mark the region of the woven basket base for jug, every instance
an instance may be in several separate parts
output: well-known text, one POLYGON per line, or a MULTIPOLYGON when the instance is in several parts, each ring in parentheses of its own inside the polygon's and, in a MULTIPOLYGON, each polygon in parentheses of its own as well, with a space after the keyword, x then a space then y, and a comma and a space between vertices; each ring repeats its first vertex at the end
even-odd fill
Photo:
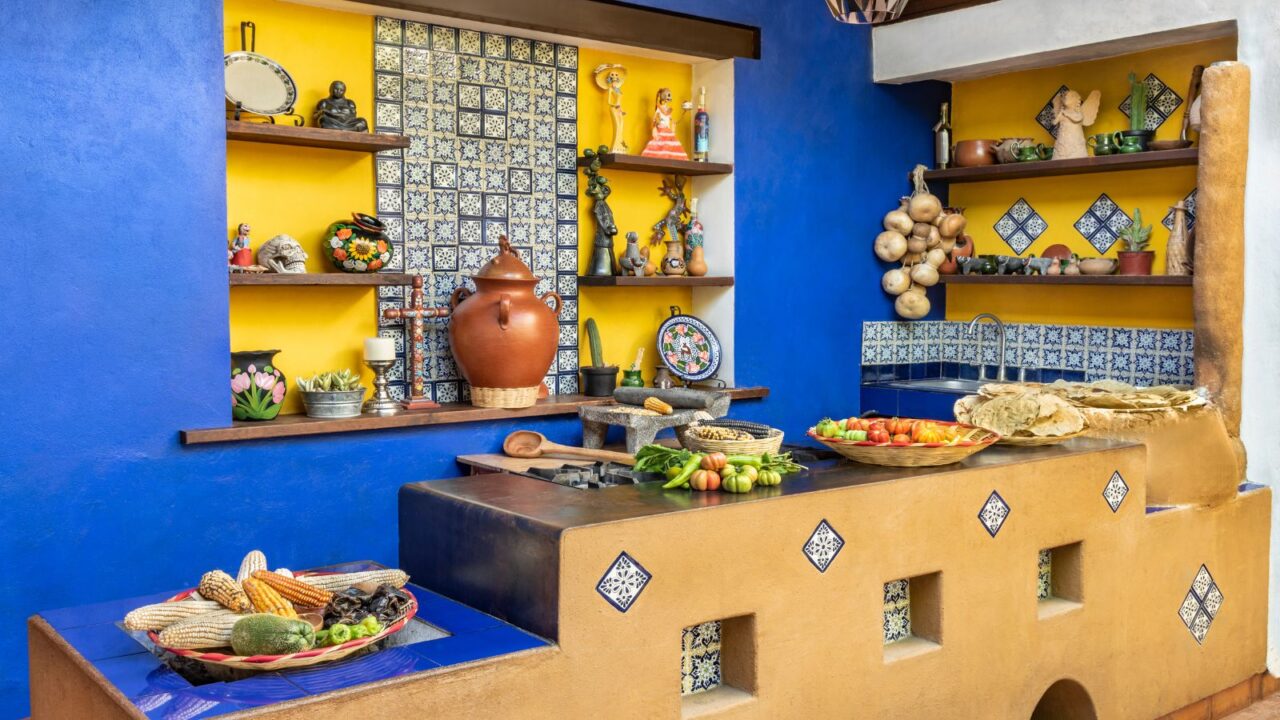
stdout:
POLYGON ((540 384, 531 387, 515 388, 493 388, 471 387, 471 403, 477 407, 514 409, 530 407, 535 404, 539 393, 539 389, 544 386, 540 384))

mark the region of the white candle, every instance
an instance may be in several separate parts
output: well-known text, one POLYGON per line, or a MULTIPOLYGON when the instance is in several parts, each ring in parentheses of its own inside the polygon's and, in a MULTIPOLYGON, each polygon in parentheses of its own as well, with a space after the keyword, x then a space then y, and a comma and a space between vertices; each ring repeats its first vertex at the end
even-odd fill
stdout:
POLYGON ((393 361, 395 358, 395 352, 394 341, 389 338, 374 337, 376 338, 367 338, 364 342, 364 360, 375 362, 382 361, 393 361))

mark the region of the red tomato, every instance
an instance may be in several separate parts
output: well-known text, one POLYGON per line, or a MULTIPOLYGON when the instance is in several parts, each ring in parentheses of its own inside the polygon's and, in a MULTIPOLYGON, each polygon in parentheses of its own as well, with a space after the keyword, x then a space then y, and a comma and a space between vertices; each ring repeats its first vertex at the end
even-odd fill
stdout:
POLYGON ((696 470, 690 478, 690 486, 693 490, 700 491, 713 491, 719 489, 721 482, 721 478, 717 472, 709 470, 696 470))
POLYGON ((882 427, 874 427, 867 431, 867 438, 869 442, 878 443, 886 443, 890 442, 890 436, 886 430, 882 427))
POLYGON ((914 421, 908 419, 894 418, 887 423, 887 429, 891 435, 910 434, 914 421))
POLYGON ((893 444, 911 444, 912 441, 910 435, 900 433, 893 435, 892 440, 893 444))

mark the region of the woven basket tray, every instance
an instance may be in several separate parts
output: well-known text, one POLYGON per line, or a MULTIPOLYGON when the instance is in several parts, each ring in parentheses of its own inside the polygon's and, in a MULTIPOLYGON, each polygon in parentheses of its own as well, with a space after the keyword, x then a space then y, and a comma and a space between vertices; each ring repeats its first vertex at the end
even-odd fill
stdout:
MULTIPOLYGON (((199 650, 170 648, 160 645, 156 631, 148 631, 148 637, 158 648, 175 655, 219 666, 246 670, 267 671, 306 667, 344 658, 367 648, 404 628, 415 615, 418 608, 416 597, 406 588, 401 588, 412 600, 406 614, 386 627, 376 635, 349 641, 340 645, 313 649, 293 654, 242 656, 199 650)), ((174 602, 187 598, 195 590, 187 590, 165 601, 174 602)), ((298 573, 303 577, 309 573, 298 573)))
POLYGON ((994 444, 1000 438, 998 434, 975 426, 952 422, 932 421, 941 426, 958 426, 966 432, 956 444, 938 443, 916 443, 906 444, 858 442, 825 438, 817 434, 814 428, 809 428, 807 435, 849 459, 866 464, 897 467, 928 467, 945 465, 957 462, 994 444))
POLYGON ((690 430, 695 427, 703 426, 731 428, 746 431, 755 437, 751 440, 712 440, 700 438, 688 430, 682 434, 680 440, 683 447, 695 452, 721 452, 727 455, 759 455, 765 453, 777 453, 782 445, 784 433, 780 430, 761 424, 735 420, 713 420, 689 425, 690 430))
POLYGON ((997 443, 1004 445, 1027 447, 1050 446, 1058 444, 1076 438, 1086 436, 1088 429, 1066 435, 1054 436, 1037 436, 1033 437, 1017 436, 1002 436, 997 443))

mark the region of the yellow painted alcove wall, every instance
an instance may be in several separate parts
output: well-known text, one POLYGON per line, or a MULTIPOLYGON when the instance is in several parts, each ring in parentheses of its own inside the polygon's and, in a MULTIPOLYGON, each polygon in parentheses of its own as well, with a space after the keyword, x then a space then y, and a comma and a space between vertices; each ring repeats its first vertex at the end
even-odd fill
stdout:
MULTIPOLYGON (((656 92, 661 87, 672 88, 680 139, 686 150, 690 150, 691 123, 678 107, 682 101, 691 99, 692 71, 691 65, 582 48, 579 57, 578 150, 612 144, 612 124, 608 114, 604 92, 595 85, 592 69, 603 63, 621 63, 629 71, 624 85, 625 139, 632 154, 639 154, 648 139, 656 92)), ((579 322, 594 316, 600 328, 605 362, 629 368, 638 348, 645 347, 644 378, 651 381, 657 360, 654 344, 655 332, 673 304, 692 313, 692 292, 687 288, 650 288, 592 287, 579 289, 579 322)), ((653 224, 665 216, 672 203, 658 192, 663 176, 656 174, 618 171, 605 168, 602 172, 613 191, 608 199, 620 233, 613 240, 618 257, 626 249, 625 233, 636 231, 642 245, 648 242, 653 224)), ((585 176, 579 171, 579 274, 585 271, 590 259, 595 227, 591 199, 584 196, 585 176)), ((581 364, 591 363, 585 330, 580 333, 581 364)), ((651 258, 657 263, 665 251, 665 246, 651 247, 651 258)))
MULTIPOLYGON (((319 246, 327 225, 356 211, 374 213, 373 159, 372 154, 243 142, 227 142, 227 175, 228 239, 242 221, 250 224, 253 249, 281 232, 295 237, 309 254, 308 272, 330 272, 319 246)), ((367 387, 373 378, 361 363, 362 339, 376 335, 376 289, 356 287, 269 287, 239 286, 230 289, 230 332, 232 350, 280 348, 276 361, 291 381, 283 413, 302 412, 292 379, 326 370, 346 367, 363 370, 367 387)), ((297 112, 307 118, 334 79, 344 80, 361 116, 371 118, 373 110, 372 17, 270 0, 225 0, 224 5, 225 50, 240 50, 240 21, 252 20, 257 27, 257 51, 278 62, 289 72, 298 88, 297 112)))
MULTIPOLYGON (((1052 137, 1033 118, 1062 84, 1085 94, 1097 88, 1103 95, 1097 120, 1086 135, 1129 128, 1128 119, 1118 108, 1128 93, 1128 73, 1133 70, 1140 79, 1153 72, 1185 101, 1157 131, 1157 140, 1178 138, 1192 67, 1235 58, 1236 38, 1225 38, 1087 62, 1007 74, 954 84, 952 92, 954 137, 958 139, 1032 136, 1048 145, 1052 137)), ((1131 216, 1135 207, 1142 209, 1144 223, 1153 225, 1151 247, 1156 253, 1154 272, 1163 273, 1168 230, 1160 223, 1170 207, 1196 187, 1195 166, 1162 169, 956 185, 950 190, 950 204, 964 208, 979 253, 1012 254, 1009 248, 995 233, 993 225, 1018 198, 1025 198, 1048 223, 1048 229, 1024 254, 1041 254, 1050 244, 1063 243, 1083 257, 1099 254, 1072 226, 1094 200, 1104 192, 1131 216)), ((1192 326, 1191 288, 1041 287, 948 286, 947 291, 947 319, 966 320, 980 312, 994 312, 1009 321, 1075 324, 1188 328, 1192 326)), ((1119 242, 1105 254, 1115 258, 1119 242)))

